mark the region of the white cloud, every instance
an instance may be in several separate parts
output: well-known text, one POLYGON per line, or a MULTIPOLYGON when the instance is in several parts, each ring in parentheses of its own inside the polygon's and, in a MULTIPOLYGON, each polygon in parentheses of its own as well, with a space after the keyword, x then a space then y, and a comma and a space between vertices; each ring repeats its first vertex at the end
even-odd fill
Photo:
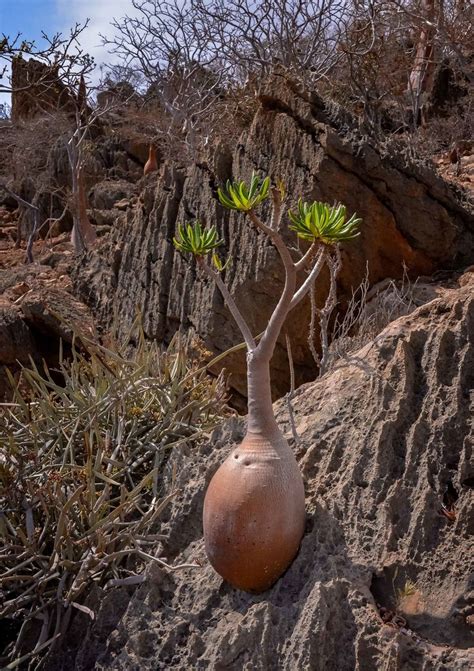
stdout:
MULTIPOLYGON (((132 4, 131 0, 56 0, 56 15, 54 19, 54 32, 58 31, 67 34, 69 30, 76 23, 83 23, 89 18, 89 24, 80 37, 80 44, 86 52, 93 56, 97 65, 114 62, 114 56, 108 53, 108 47, 102 45, 100 34, 111 36, 114 30, 111 24, 114 18, 118 19, 125 15, 132 16, 137 13, 132 4)), ((93 85, 97 83, 100 77, 100 71, 98 66, 91 77, 93 85)), ((0 103, 10 103, 10 94, 0 94, 0 103)))
MULTIPOLYGON (((98 65, 108 62, 113 62, 114 58, 108 52, 108 47, 102 45, 100 34, 109 36, 113 34, 112 20, 127 15, 131 16, 137 13, 132 4, 131 0, 56 0, 60 30, 65 32, 77 22, 82 24, 89 18, 89 24, 80 37, 80 42, 83 49, 93 57, 98 65)), ((98 70, 94 78, 99 76, 98 70)))

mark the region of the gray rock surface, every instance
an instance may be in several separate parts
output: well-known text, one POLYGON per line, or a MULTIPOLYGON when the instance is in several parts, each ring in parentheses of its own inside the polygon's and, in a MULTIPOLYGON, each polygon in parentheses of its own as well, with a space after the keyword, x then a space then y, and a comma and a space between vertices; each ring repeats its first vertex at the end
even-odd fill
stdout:
MULTIPOLYGON (((159 555, 172 563, 199 563, 199 567, 170 573, 153 564, 148 566, 146 582, 132 593, 123 588, 108 593, 92 626, 88 617, 79 613, 68 648, 63 650, 67 663, 57 659, 48 670, 70 669, 74 654, 76 671, 156 671, 167 670, 320 671, 466 671, 473 668, 474 615, 472 489, 474 485, 473 439, 474 381, 474 273, 468 273, 457 289, 446 289, 440 296, 391 324, 351 359, 364 362, 364 368, 350 363, 297 390, 294 401, 299 442, 294 448, 304 476, 307 498, 307 526, 299 554, 285 575, 265 594, 254 596, 236 591, 222 581, 207 563, 203 547, 201 523, 203 495, 211 476, 243 433, 243 420, 231 419, 198 450, 174 454, 169 468, 176 467, 178 493, 169 511, 168 536, 159 555), (453 519, 441 513, 443 504, 453 519)), ((281 401, 275 406, 279 421, 290 435, 286 406, 281 401)))
POLYGON ((21 311, 18 306, 12 305, 6 301, 0 298, 0 364, 14 364, 18 361, 24 363, 28 362, 28 358, 32 352, 36 349, 33 335, 25 322, 21 311))
MULTIPOLYGON (((48 266, 39 263, 0 270, 0 400, 10 400, 11 390, 6 371, 7 365, 14 377, 19 375, 20 365, 29 365, 32 358, 40 367, 43 360, 51 366, 57 366, 61 339, 65 347, 72 342, 75 334, 80 333, 88 338, 95 338, 96 331, 92 315, 87 307, 75 298, 69 290, 71 283, 67 276, 48 266)), ((67 262, 62 255, 62 264, 67 266, 67 262)))
MULTIPOLYGON (((371 284, 387 277, 401 277, 405 261, 411 275, 429 274, 438 269, 463 268, 474 259, 474 221, 449 186, 427 169, 408 165, 393 153, 383 156, 359 137, 348 122, 326 108, 316 95, 307 100, 286 84, 261 97, 260 105, 252 124, 233 151, 218 146, 207 162, 187 168, 162 165, 160 174, 147 177, 138 203, 116 226, 111 237, 80 262, 75 274, 75 290, 91 307, 103 328, 108 328, 115 317, 121 330, 126 331, 139 308, 142 313, 147 336, 167 342, 178 328, 194 329, 214 352, 222 352, 242 340, 216 288, 198 274, 194 265, 176 253, 171 242, 178 222, 198 218, 216 226, 226 243, 221 252, 233 260, 224 277, 255 334, 261 332, 282 288, 282 268, 273 246, 252 229, 241 214, 230 214, 218 205, 215 189, 228 178, 249 177, 253 169, 285 180, 290 205, 299 197, 345 202, 350 212, 356 211, 364 220, 359 238, 343 246, 343 271, 339 279, 339 294, 342 305, 364 276, 368 262, 371 284)), ((306 341, 309 312, 309 299, 292 314, 286 327, 291 339, 298 383, 315 378, 315 366, 306 341)), ((276 399, 288 389, 288 366, 283 333, 272 361, 272 376, 276 399)), ((244 356, 234 355, 225 360, 233 388, 245 395, 244 356)), ((318 299, 321 303, 327 287, 327 277, 318 282, 318 299)))

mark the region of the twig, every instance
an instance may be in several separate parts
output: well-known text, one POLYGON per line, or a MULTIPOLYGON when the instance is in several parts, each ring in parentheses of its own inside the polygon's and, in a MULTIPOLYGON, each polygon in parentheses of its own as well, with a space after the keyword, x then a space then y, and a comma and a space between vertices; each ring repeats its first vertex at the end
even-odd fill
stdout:
POLYGON ((286 394, 286 398, 289 416, 289 420, 295 444, 298 444, 299 438, 297 431, 294 417, 294 413, 292 403, 293 396, 295 391, 295 380, 294 367, 290 339, 288 333, 285 333, 286 346, 287 350, 289 364, 290 374, 290 391, 286 394))

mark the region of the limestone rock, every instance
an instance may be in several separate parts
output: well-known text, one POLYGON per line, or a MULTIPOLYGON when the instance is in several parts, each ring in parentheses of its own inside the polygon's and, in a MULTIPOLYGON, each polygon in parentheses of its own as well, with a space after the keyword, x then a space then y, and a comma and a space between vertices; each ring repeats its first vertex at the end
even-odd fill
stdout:
POLYGON ((123 210, 122 206, 125 201, 129 202, 136 191, 135 185, 125 180, 105 180, 96 184, 93 188, 90 198, 91 207, 101 210, 110 210, 115 207, 118 207, 123 210))
MULTIPOLYGON (((427 169, 409 165, 400 157, 382 154, 358 136, 350 124, 327 109, 316 94, 309 100, 285 84, 261 97, 260 107, 249 129, 233 152, 219 146, 208 163, 185 167, 162 165, 156 185, 146 185, 134 210, 115 229, 108 245, 82 259, 75 273, 75 289, 88 302, 103 327, 107 328, 115 314, 125 333, 139 307, 143 315, 146 335, 167 342, 178 328, 195 330, 213 352, 223 352, 242 339, 216 288, 197 272, 195 266, 175 252, 172 242, 177 223, 199 218, 206 223, 215 224, 226 245, 220 249, 223 257, 231 256, 231 264, 224 277, 255 334, 260 333, 279 297, 283 284, 282 268, 274 248, 260 233, 255 232, 241 214, 230 214, 218 205, 215 189, 229 177, 249 177, 253 169, 284 180, 291 206, 300 194, 306 199, 341 201, 363 218, 360 237, 343 246, 343 270, 339 280, 339 294, 342 307, 365 275, 367 263, 372 285, 387 277, 401 277, 404 261, 412 277, 447 268, 462 268, 474 259, 474 220, 448 185, 427 169)), ((309 300, 292 312, 285 327, 290 335, 298 383, 315 378, 315 367, 306 341, 309 318, 309 300)), ((272 377, 276 398, 288 390, 288 365, 283 333, 272 361, 272 377)), ((233 388, 245 395, 244 357, 237 354, 225 359, 233 388)), ((327 276, 318 283, 318 301, 322 303, 327 286, 327 276)), ((294 235, 287 235, 294 245, 294 235)))
POLYGON ((26 60, 19 56, 12 60, 12 102, 11 117, 14 122, 30 119, 40 114, 51 113, 60 110, 67 113, 74 113, 76 108, 76 102, 67 86, 62 82, 56 69, 32 58, 26 60))
MULTIPOLYGON (((472 489, 474 485, 472 414, 474 410, 474 297, 471 285, 452 289, 390 325, 354 357, 366 366, 346 365, 297 390, 293 404, 300 441, 294 448, 304 476, 307 501, 307 525, 299 554, 287 572, 271 590, 257 597, 236 591, 215 574, 205 558, 201 526, 203 495, 212 475, 243 433, 243 421, 230 420, 200 448, 173 454, 165 480, 171 488, 171 471, 178 474, 173 487, 179 490, 169 512, 168 537, 159 556, 175 564, 196 563, 195 569, 167 572, 150 563, 146 581, 130 598, 118 590, 116 618, 112 617, 114 597, 109 593, 96 612, 96 626, 84 615, 78 614, 75 626, 82 636, 73 636, 64 650, 69 665, 74 654, 76 671, 195 670, 291 671, 311 669, 315 671, 379 671, 385 667, 393 671, 467 671, 472 668, 474 637, 469 618, 474 614, 472 538, 472 489)), ((278 419, 291 437, 286 406, 280 401, 276 407, 278 419)), ((59 659, 48 670, 67 669, 59 659)))
POLYGON ((89 309, 72 295, 69 277, 63 273, 65 261, 59 259, 54 268, 38 264, 16 267, 6 270, 0 270, 0 359, 0 400, 8 398, 11 392, 4 366, 8 366, 13 374, 19 373, 19 364, 29 365, 31 359, 38 363, 44 360, 50 365, 57 366, 60 338, 67 347, 72 342, 75 332, 90 338, 96 338, 96 331, 93 319, 89 309))
POLYGON ((15 364, 18 362, 27 363, 29 355, 35 350, 35 344, 33 335, 30 329, 24 320, 21 312, 18 306, 13 305, 4 299, 0 299, 0 364, 15 364))
POLYGON ((74 330, 79 331, 89 337, 95 336, 95 327, 89 310, 68 292, 53 287, 49 288, 42 287, 27 294, 21 302, 21 309, 25 319, 32 327, 44 334, 54 336, 56 340, 60 338, 68 342, 72 342, 74 330))

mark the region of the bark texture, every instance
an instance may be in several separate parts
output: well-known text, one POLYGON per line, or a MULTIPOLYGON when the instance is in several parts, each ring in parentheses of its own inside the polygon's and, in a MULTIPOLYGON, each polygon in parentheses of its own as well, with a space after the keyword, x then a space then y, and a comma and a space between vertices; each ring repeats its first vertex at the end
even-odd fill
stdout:
POLYGON ((268 436, 264 434, 248 433, 240 445, 229 455, 212 479, 206 492, 203 510, 203 525, 206 553, 209 560, 217 572, 235 587, 253 593, 262 592, 272 586, 288 567, 298 551, 305 527, 305 499, 303 481, 293 453, 283 435, 274 432, 268 436))
MULTIPOLYGON (((224 351, 242 339, 216 287, 186 259, 176 253, 171 242, 178 222, 200 217, 203 222, 215 224, 226 243, 221 255, 233 257, 230 268, 225 272, 225 279, 255 335, 262 331, 281 293, 284 277, 282 265, 272 244, 250 227, 244 216, 223 210, 216 199, 216 188, 229 177, 249 178, 252 169, 284 180, 288 194, 332 202, 341 201, 363 218, 361 237, 344 246, 342 272, 338 280, 342 304, 364 275, 368 261, 372 283, 387 277, 401 277, 403 260, 414 276, 442 269, 467 266, 474 257, 474 226, 472 217, 462 205, 454 192, 428 169, 409 165, 400 157, 382 155, 356 134, 349 119, 325 106, 316 94, 308 100, 288 85, 279 85, 263 96, 251 127, 242 135, 240 144, 232 150, 219 146, 208 162, 188 168, 163 165, 155 179, 150 175, 139 200, 101 248, 81 260, 75 274, 75 290, 88 302, 102 326, 108 328, 114 316, 125 332, 139 307, 143 315, 147 336, 167 341, 178 328, 193 328, 214 352, 224 351)), ((315 368, 306 342, 310 300, 306 299, 292 314, 285 327, 290 333, 298 383, 315 378, 315 368)), ((272 381, 275 398, 287 390, 288 368, 283 331, 272 361, 272 381)), ((225 359, 233 387, 245 395, 246 380, 243 354, 225 359)), ((319 301, 327 288, 327 276, 319 282, 319 301)), ((263 221, 268 213, 264 207, 261 213, 263 221)))
MULTIPOLYGON (((64 660, 49 661, 48 671, 70 668, 75 654, 75 670, 134 671, 182 669, 264 671, 355 671, 439 671, 447 669, 466 671, 472 667, 474 597, 472 579, 472 489, 474 485, 472 415, 474 408, 474 273, 465 273, 458 288, 442 290, 441 296, 394 322, 357 354, 374 371, 369 376, 357 366, 347 366, 297 390, 294 401, 296 422, 301 441, 295 449, 305 480, 307 512, 306 529, 298 556, 285 574, 270 591, 255 597, 235 590, 221 580, 206 562, 201 527, 204 491, 218 464, 243 436, 244 423, 236 419, 229 421, 198 451, 175 453, 168 467, 177 471, 180 494, 172 505, 168 525, 169 536, 160 553, 169 560, 203 562, 201 567, 169 575, 154 565, 148 566, 147 581, 132 594, 124 588, 108 594, 97 611, 95 623, 79 612, 64 660), (456 512, 452 521, 440 512, 443 504, 456 512)), ((277 417, 290 436, 286 410, 281 402, 276 405, 277 417)))

